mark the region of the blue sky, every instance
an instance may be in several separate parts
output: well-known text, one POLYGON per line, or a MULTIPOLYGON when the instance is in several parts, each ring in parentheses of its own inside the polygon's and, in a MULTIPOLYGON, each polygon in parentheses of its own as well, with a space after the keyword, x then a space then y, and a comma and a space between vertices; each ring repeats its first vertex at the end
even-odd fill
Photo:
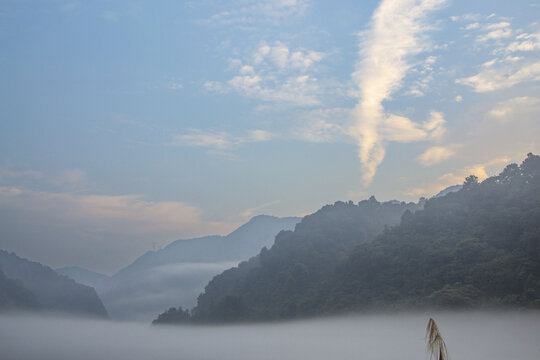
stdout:
POLYGON ((258 213, 296 217, 338 200, 360 200, 373 194, 380 200, 396 199, 413 201, 460 182, 472 172, 482 178, 499 172, 508 162, 520 162, 528 152, 540 153, 540 5, 533 1, 451 1, 439 0, 327 1, 289 0, 247 1, 26 1, 0 0, 0 228, 0 247, 53 266, 80 265, 111 273, 145 251, 179 238, 228 232, 258 213))

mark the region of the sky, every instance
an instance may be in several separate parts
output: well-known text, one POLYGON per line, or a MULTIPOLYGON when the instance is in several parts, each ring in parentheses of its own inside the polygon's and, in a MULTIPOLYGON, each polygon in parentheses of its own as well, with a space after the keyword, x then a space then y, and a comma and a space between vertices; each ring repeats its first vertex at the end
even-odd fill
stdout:
POLYGON ((338 200, 358 201, 373 195, 379 200, 418 201, 475 174, 481 179, 498 173, 510 162, 520 163, 529 152, 540 153, 540 3, 530 0, 503 1, 419 0, 349 1, 272 0, 260 1, 126 1, 0 0, 0 248, 54 267, 76 265, 111 274, 146 251, 159 248, 174 240, 212 234, 226 234, 255 215, 302 216, 338 200))

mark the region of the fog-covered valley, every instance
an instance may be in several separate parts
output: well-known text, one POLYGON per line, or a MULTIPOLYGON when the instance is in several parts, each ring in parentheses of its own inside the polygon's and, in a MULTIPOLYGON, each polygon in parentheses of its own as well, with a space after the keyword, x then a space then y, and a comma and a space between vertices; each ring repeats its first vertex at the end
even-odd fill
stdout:
POLYGON ((356 315, 307 321, 227 326, 154 326, 136 323, 74 319, 70 318, 18 316, 1 315, 0 320, 0 346, 2 359, 83 360, 106 359, 130 360, 147 359, 218 359, 222 360, 297 359, 362 359, 369 360, 386 359, 417 360, 426 359, 425 327, 430 316, 434 318, 448 347, 450 358, 454 360, 531 360, 540 358, 540 312, 507 312, 501 313, 473 312, 447 313, 428 314, 356 315))

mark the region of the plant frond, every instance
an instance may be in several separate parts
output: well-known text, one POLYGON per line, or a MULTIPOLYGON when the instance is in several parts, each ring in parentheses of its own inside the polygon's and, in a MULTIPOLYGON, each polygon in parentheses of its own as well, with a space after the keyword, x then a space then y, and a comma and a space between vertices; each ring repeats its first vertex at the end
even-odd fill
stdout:
POLYGON ((427 349, 430 354, 430 359, 434 358, 437 360, 448 360, 448 353, 446 345, 441 335, 437 325, 434 320, 430 318, 426 329, 427 349))

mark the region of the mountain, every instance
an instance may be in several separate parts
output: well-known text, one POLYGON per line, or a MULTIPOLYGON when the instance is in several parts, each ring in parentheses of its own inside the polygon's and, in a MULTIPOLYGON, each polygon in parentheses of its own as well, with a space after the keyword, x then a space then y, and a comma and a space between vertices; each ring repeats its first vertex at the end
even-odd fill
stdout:
POLYGON ((2 298, 7 299, 3 302, 9 306, 6 307, 15 308, 38 309, 50 311, 106 318, 107 313, 101 301, 93 288, 80 284, 69 278, 58 274, 52 269, 39 263, 30 261, 19 257, 13 253, 0 250, 0 282, 2 298))
POLYGON ((95 272, 81 267, 74 266, 72 267, 67 267, 59 268, 55 270, 58 274, 64 275, 78 282, 92 287, 96 289, 106 287, 111 280, 111 277, 106 275, 95 272))
MULTIPOLYGON (((370 241, 387 226, 397 224, 405 210, 417 210, 420 206, 412 203, 394 202, 380 203, 373 197, 357 204, 341 202, 326 206, 315 213, 307 216, 295 227, 294 231, 282 231, 276 236, 274 244, 270 249, 263 248, 259 255, 215 277, 206 287, 204 293, 200 295, 194 313, 197 320, 221 321, 251 319, 273 319, 283 317, 301 307, 295 304, 302 304, 302 312, 316 312, 316 304, 312 303, 312 299, 317 298, 318 289, 327 282, 336 267, 356 245, 370 241)), ((167 321, 166 316, 161 319, 167 321)))
POLYGON ((540 157, 529 153, 521 165, 509 164, 499 175, 487 179, 479 184, 474 176, 468 177, 460 191, 427 201, 423 210, 412 214, 405 214, 399 226, 388 230, 372 243, 357 247, 337 273, 329 295, 326 299, 326 310, 341 310, 383 308, 432 307, 453 308, 488 306, 507 306, 533 308, 540 308, 540 157))
POLYGON ((95 286, 112 319, 150 321, 156 314, 172 305, 181 305, 187 308, 195 306, 197 297, 212 277, 233 266, 237 265, 242 259, 251 257, 259 252, 262 247, 271 245, 277 233, 283 230, 293 229, 300 219, 295 217, 280 218, 266 215, 261 215, 253 218, 248 222, 226 236, 211 236, 175 241, 160 250, 147 252, 133 262, 110 277, 79 268, 65 268, 57 270, 81 283, 95 286))
POLYGON ((453 185, 442 190, 432 197, 436 198, 445 196, 450 193, 456 192, 462 189, 463 186, 461 185, 453 185))
POLYGON ((39 303, 35 295, 28 290, 24 288, 22 283, 23 282, 7 278, 0 269, 0 311, 13 310, 38 310, 40 307, 39 303))
POLYGON ((254 217, 248 222, 226 236, 209 236, 191 239, 175 241, 158 251, 150 251, 138 258, 131 264, 114 275, 115 279, 129 278, 137 273, 168 264, 189 263, 210 263, 233 262, 250 257, 259 252, 262 247, 271 245, 276 234, 282 230, 292 229, 299 222, 301 218, 293 217, 280 218, 266 215, 260 215, 254 217))
POLYGON ((259 255, 215 277, 199 297, 197 307, 190 312, 173 308, 160 315, 154 323, 195 322, 218 322, 284 319, 352 311, 440 308, 516 307, 523 308, 540 308, 540 157, 529 153, 521 165, 510 164, 498 175, 479 183, 476 176, 468 176, 460 190, 422 201, 424 208, 420 209, 411 204, 379 203, 373 197, 358 204, 338 202, 304 218, 293 231, 281 232, 270 249, 263 249, 259 255))

